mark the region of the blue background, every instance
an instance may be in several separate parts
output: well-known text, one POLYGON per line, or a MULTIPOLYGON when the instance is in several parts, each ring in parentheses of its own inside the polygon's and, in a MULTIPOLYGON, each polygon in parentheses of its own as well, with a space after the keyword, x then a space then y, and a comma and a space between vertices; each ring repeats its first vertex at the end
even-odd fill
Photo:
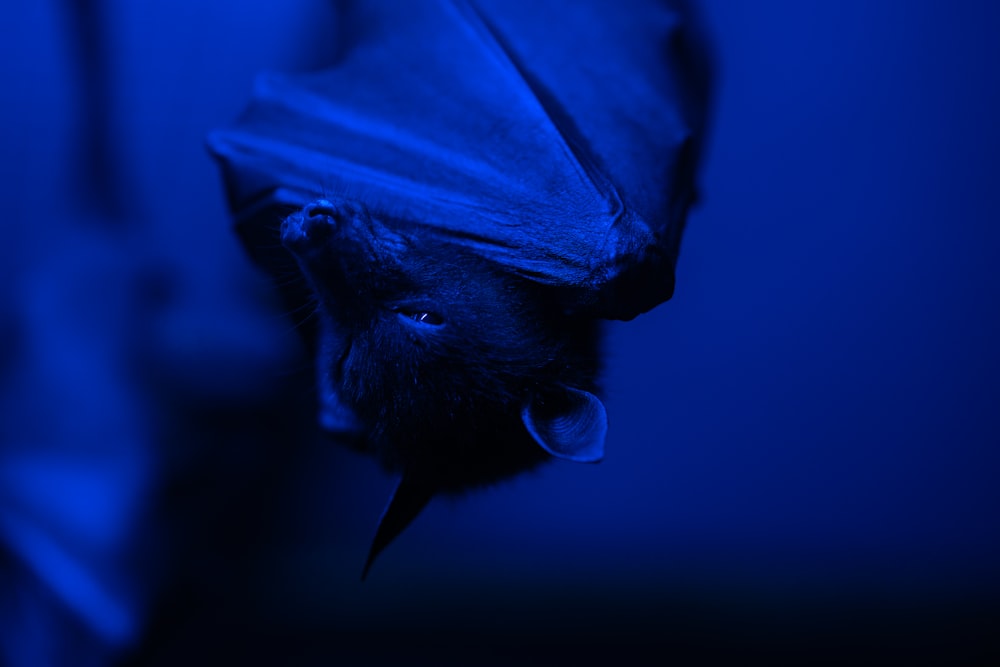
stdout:
POLYGON ((703 2, 701 14, 716 51, 715 105, 702 174, 702 202, 689 219, 674 300, 635 321, 608 326, 606 398, 611 424, 606 460, 596 467, 558 463, 456 502, 437 500, 385 554, 363 585, 357 580, 369 539, 392 484, 375 463, 322 442, 310 427, 309 365, 267 282, 248 265, 229 227, 221 186, 202 139, 237 116, 260 69, 300 70, 323 65, 334 47, 334 7, 323 1, 140 3, 93 3, 105 32, 107 169, 86 168, 85 67, 75 46, 71 3, 15 2, 0 29, 4 216, 0 271, 0 639, 2 664, 203 664, 220 655, 302 664, 333 657, 359 664, 427 660, 499 665, 522 653, 542 664, 655 650, 699 660, 797 655, 936 656, 974 660, 988 645, 1000 603, 1000 285, 995 268, 1000 256, 1000 67, 1000 9, 988 2, 703 2))

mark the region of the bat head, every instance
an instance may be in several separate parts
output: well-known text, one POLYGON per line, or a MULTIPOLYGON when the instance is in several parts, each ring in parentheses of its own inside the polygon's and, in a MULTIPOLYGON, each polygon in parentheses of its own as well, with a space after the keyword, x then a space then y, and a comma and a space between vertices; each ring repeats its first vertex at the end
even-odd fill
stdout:
POLYGON ((528 470, 552 455, 576 461, 596 461, 601 458, 607 423, 604 407, 594 393, 599 366, 597 321, 567 314, 543 287, 502 271, 456 245, 420 233, 419 225, 390 224, 350 201, 317 200, 285 219, 281 230, 282 244, 291 252, 317 298, 320 329, 317 366, 321 423, 331 431, 359 435, 362 445, 390 469, 402 473, 412 496, 428 499, 435 493, 460 491, 528 470))

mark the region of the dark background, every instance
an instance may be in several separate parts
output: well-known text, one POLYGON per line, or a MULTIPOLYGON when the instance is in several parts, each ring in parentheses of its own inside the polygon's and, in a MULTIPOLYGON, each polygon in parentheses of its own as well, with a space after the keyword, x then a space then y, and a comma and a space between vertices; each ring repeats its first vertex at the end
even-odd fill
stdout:
POLYGON ((230 230, 218 175, 203 146, 204 135, 238 116, 259 70, 321 67, 337 44, 334 6, 324 1, 32 2, 14 2, 0 26, 3 228, 0 268, 0 663, 14 665, 63 664, 577 664, 679 660, 684 664, 760 661, 981 664, 996 650, 1000 613, 1000 284, 994 267, 1000 256, 1000 67, 1000 7, 977 1, 705 2, 699 5, 716 63, 715 106, 702 177, 703 201, 689 219, 673 301, 644 316, 609 326, 605 386, 611 425, 606 460, 596 467, 559 463, 456 502, 437 500, 382 557, 364 585, 357 580, 371 534, 392 483, 372 462, 323 442, 312 430, 308 362, 268 283, 249 266, 230 230))

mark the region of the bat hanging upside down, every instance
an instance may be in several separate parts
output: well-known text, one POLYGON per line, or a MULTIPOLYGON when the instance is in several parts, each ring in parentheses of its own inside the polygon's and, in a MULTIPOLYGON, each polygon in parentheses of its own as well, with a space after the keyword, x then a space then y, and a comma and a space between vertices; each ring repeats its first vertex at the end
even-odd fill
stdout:
POLYGON ((267 268, 293 260, 317 304, 318 330, 316 349, 320 421, 326 429, 372 454, 401 479, 377 532, 364 570, 437 493, 456 493, 508 477, 554 457, 587 463, 601 460, 608 424, 605 408, 597 396, 601 320, 630 319, 671 297, 681 232, 694 194, 694 175, 707 105, 707 71, 699 43, 682 30, 687 15, 677 3, 646 0, 583 3, 438 0, 411 3, 382 0, 346 8, 340 34, 353 35, 336 64, 317 73, 260 79, 253 103, 235 127, 214 134, 210 145, 223 168, 232 209, 247 249, 267 268), (267 253, 276 233, 281 239, 280 256, 267 253))
POLYGON ((408 233, 404 224, 390 228, 359 205, 318 199, 284 221, 281 228, 282 243, 293 254, 316 295, 320 332, 317 364, 321 423, 331 432, 354 436, 389 469, 402 474, 402 482, 382 523, 372 557, 438 492, 459 492, 534 467, 550 455, 577 461, 598 461, 601 457, 608 423, 603 405, 593 393, 598 364, 598 321, 564 313, 543 287, 501 272, 447 244, 408 233))

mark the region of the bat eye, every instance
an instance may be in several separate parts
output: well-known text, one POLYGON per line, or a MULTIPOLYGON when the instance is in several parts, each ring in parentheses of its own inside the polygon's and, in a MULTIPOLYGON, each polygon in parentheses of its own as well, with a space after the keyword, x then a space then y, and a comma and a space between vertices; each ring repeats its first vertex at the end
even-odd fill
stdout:
POLYGON ((426 311, 419 311, 397 310, 398 314, 402 317, 424 325, 433 326, 439 326, 444 323, 444 319, 439 315, 435 313, 426 311))

